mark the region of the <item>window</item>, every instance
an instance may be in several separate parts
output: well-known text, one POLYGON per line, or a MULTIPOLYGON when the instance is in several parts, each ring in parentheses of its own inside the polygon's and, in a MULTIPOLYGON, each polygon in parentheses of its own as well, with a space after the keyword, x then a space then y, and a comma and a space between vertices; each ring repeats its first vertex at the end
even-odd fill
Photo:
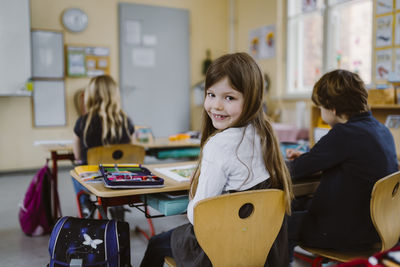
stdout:
POLYGON ((287 95, 301 95, 310 94, 314 84, 322 74, 334 69, 341 68, 358 73, 367 85, 371 80, 371 67, 373 4, 373 0, 288 0, 287 19, 287 95))

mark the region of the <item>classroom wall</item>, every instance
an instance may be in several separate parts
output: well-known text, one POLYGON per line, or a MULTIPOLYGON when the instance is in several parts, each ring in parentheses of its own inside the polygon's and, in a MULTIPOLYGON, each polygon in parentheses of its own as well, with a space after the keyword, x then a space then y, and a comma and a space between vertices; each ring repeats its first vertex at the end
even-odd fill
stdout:
POLYGON ((248 51, 248 35, 250 30, 263 26, 272 25, 276 25, 276 55, 274 58, 259 60, 258 62, 264 73, 268 74, 271 80, 270 91, 266 94, 265 98, 268 108, 268 115, 276 121, 295 125, 306 129, 310 123, 310 118, 309 108, 311 103, 310 99, 289 98, 285 97, 286 85, 286 19, 286 1, 272 0, 253 0, 249 1, 243 0, 236 0, 236 19, 237 23, 236 30, 236 48, 240 51, 248 51), (306 106, 305 110, 299 109, 298 102, 304 102, 299 107, 306 106), (299 110, 301 113, 301 119, 299 122, 299 110))
MULTIPOLYGON (((45 163, 45 160, 50 154, 33 145, 34 141, 41 140, 49 140, 72 139, 72 130, 78 115, 73 103, 73 96, 76 90, 85 86, 89 80, 85 78, 65 78, 66 95, 67 125, 63 127, 33 127, 32 104, 30 97, 0 97, 0 123, 1 127, 0 140, 0 171, 8 171, 37 168, 45 163)), ((83 45, 106 46, 110 47, 110 73, 118 80, 118 3, 123 1, 113 0, 31 0, 31 27, 35 29, 56 30, 63 31, 61 20, 61 14, 66 8, 75 7, 83 9, 89 15, 89 27, 81 33, 71 33, 64 30, 64 43, 70 45, 76 44, 83 45)), ((205 58, 205 49, 210 49, 214 58, 228 52, 229 46, 228 39, 228 14, 229 0, 125 0, 122 2, 136 3, 168 7, 188 9, 190 13, 190 28, 191 84, 195 84, 202 79, 202 62, 205 58)), ((196 128, 200 109, 193 109, 192 114, 192 128, 196 128)), ((64 162, 60 164, 68 165, 69 163, 64 162)))
POLYGON ((244 51, 248 52, 249 48, 249 33, 250 31, 263 26, 273 25, 277 25, 277 46, 276 44, 277 54, 274 58, 258 60, 258 62, 263 71, 269 75, 271 79, 270 93, 273 95, 278 95, 278 91, 282 89, 278 83, 276 78, 280 70, 279 64, 281 63, 280 54, 282 50, 280 45, 282 38, 282 31, 279 27, 278 16, 278 9, 283 1, 271 0, 253 0, 249 1, 245 0, 236 0, 235 13, 236 13, 235 47, 237 51, 244 51))
MULTIPOLYGON (((126 0, 122 1, 114 0, 31 0, 31 28, 64 31, 64 43, 68 45, 94 45, 110 47, 110 73, 118 80, 118 2, 125 2, 188 9, 190 13, 190 76, 192 86, 205 78, 202 74, 202 66, 206 49, 211 49, 212 60, 227 52, 243 51, 248 52, 249 31, 260 27, 275 24, 277 33, 276 40, 276 57, 269 59, 258 60, 263 72, 268 74, 271 80, 270 92, 265 97, 270 112, 280 112, 279 120, 284 122, 295 123, 295 100, 281 100, 285 89, 285 46, 286 38, 284 12, 286 1, 272 0, 126 0), (77 7, 82 9, 89 15, 89 27, 81 33, 71 33, 64 30, 61 23, 61 14, 68 7, 77 7), (229 40, 231 29, 233 34, 233 41, 229 40), (233 10, 232 18, 229 14, 233 10)), ((65 78, 66 94, 67 125, 63 127, 33 127, 32 104, 30 97, 0 97, 0 122, 1 126, 0 143, 0 172, 24 169, 34 169, 42 165, 50 154, 33 145, 34 141, 41 140, 49 140, 72 139, 72 130, 76 119, 78 115, 73 103, 73 97, 76 90, 85 86, 89 80, 85 78, 65 78)), ((191 114, 191 129, 200 130, 202 107, 192 105, 191 114)), ((69 162, 59 162, 63 165, 69 165, 69 162)))
MULTIPOLYGON (((276 121, 293 124, 298 124, 296 120, 296 101, 305 101, 308 106, 309 99, 284 99, 285 87, 285 76, 286 60, 285 56, 286 46, 286 20, 285 15, 286 5, 286 1, 272 0, 235 0, 235 47, 237 51, 249 51, 249 32, 254 29, 264 26, 275 25, 276 29, 276 56, 272 58, 257 60, 263 71, 271 78, 270 87, 269 91, 265 96, 265 101, 268 107, 268 115, 276 121)), ((308 127, 309 121, 309 114, 306 109, 305 118, 302 124, 308 127)))

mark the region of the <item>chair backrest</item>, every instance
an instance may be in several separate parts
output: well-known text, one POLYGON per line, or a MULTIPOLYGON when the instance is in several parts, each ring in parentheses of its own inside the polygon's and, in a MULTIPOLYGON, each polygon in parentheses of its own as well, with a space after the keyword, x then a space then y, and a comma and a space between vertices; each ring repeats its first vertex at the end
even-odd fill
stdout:
POLYGON ((381 251, 383 251, 391 248, 398 242, 400 235, 400 193, 399 189, 400 179, 400 170, 377 181, 374 186, 372 191, 370 208, 372 220, 377 231, 381 239, 382 244, 381 251))
POLYGON ((144 161, 145 153, 145 149, 141 146, 130 144, 119 144, 115 145, 111 145, 95 147, 88 149, 87 154, 87 160, 89 165, 96 165, 101 163, 105 164, 110 163, 112 164, 117 163, 135 163, 142 164, 144 161))
POLYGON ((280 230, 283 220, 285 212, 285 208, 284 195, 283 191, 275 189, 267 189, 263 190, 247 191, 223 195, 203 200, 197 203, 194 209, 194 229, 196 237, 200 245, 211 261, 214 267, 225 266, 264 266, 267 257, 270 249, 280 230), (252 211, 248 217, 242 218, 239 215, 239 210, 247 209, 252 206, 252 211))

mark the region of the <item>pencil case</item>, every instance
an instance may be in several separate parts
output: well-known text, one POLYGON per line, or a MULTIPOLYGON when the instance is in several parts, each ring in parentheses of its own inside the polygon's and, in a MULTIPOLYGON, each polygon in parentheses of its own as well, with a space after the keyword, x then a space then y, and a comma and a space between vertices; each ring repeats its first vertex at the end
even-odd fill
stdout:
POLYGON ((155 175, 148 169, 144 167, 139 164, 100 164, 99 169, 103 177, 104 181, 104 185, 109 188, 121 189, 122 188, 137 188, 160 187, 164 187, 164 179, 161 178, 155 175))

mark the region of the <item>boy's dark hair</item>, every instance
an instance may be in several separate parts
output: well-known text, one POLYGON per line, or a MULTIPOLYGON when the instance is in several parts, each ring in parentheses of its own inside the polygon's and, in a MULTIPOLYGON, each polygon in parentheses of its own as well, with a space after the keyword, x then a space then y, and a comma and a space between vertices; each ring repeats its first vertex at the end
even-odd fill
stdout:
POLYGON ((365 112, 369 110, 368 101, 367 103, 368 94, 364 83, 358 74, 349 71, 338 69, 325 74, 320 79, 314 86, 312 94, 312 101, 317 105, 331 110, 335 108, 337 117, 338 116, 344 115, 350 118, 355 115, 365 112))

